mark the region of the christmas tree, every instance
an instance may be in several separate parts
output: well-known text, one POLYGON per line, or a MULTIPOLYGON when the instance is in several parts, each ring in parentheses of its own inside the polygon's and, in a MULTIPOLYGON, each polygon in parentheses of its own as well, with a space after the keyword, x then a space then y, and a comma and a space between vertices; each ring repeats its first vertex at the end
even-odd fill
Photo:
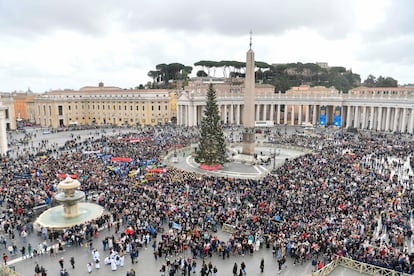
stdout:
POLYGON ((225 156, 226 150, 225 140, 223 131, 221 127, 221 120, 217 103, 216 98, 216 94, 212 84, 210 84, 207 94, 206 107, 204 111, 204 115, 201 121, 201 126, 199 146, 196 155, 196 161, 204 165, 209 165, 207 166, 223 164, 227 161, 225 156))

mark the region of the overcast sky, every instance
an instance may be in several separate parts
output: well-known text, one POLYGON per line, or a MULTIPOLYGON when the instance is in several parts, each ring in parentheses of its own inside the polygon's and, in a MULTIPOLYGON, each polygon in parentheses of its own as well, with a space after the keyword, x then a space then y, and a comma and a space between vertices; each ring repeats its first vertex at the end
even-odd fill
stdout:
MULTIPOLYGON (((151 80, 146 74, 158 64, 176 62, 191 66, 199 60, 245 60, 245 54, 249 47, 249 31, 253 31, 253 48, 257 60, 269 63, 306 62, 326 62, 333 66, 343 66, 360 74, 363 81, 369 74, 395 77, 401 84, 414 82, 414 0, 237 0, 211 0, 207 1, 185 0, 20 0, 0 0, 0 91, 25 91, 29 88, 35 92, 43 92, 52 89, 78 89, 87 85, 97 85, 101 80, 107 85, 129 88, 144 84, 151 80)), ((194 67, 193 74, 199 69, 194 67)))

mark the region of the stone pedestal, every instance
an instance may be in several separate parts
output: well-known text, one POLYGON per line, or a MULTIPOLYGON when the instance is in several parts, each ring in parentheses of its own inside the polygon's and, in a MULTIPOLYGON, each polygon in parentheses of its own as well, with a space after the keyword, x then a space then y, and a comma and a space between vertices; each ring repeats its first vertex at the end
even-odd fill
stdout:
POLYGON ((249 129, 243 133, 242 152, 242 154, 247 155, 251 155, 253 156, 255 152, 255 136, 254 129, 249 129))
POLYGON ((76 202, 76 204, 70 205, 63 205, 64 207, 64 216, 67 218, 71 218, 79 216, 79 212, 78 205, 76 202))

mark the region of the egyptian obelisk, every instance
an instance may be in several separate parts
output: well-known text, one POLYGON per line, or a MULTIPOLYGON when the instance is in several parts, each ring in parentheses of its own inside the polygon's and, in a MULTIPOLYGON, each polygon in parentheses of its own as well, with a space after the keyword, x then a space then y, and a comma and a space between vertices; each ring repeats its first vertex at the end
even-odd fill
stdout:
POLYGON ((250 47, 247 53, 246 62, 246 69, 245 82, 244 97, 243 120, 244 131, 243 133, 242 154, 249 155, 254 155, 255 151, 255 87, 255 62, 254 53, 251 48, 252 44, 252 34, 250 31, 250 47))

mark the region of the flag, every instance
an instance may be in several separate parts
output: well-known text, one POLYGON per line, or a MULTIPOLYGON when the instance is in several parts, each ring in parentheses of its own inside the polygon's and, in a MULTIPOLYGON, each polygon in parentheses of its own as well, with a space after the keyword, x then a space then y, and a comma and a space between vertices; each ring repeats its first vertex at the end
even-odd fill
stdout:
POLYGON ((173 222, 172 224, 172 228, 180 230, 181 228, 180 224, 173 222))

